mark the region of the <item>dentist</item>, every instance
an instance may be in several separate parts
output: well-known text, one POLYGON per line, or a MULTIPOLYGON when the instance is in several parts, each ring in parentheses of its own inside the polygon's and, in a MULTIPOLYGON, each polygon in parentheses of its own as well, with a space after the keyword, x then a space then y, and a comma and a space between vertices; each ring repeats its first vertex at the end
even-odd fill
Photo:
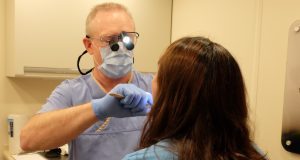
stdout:
POLYGON ((130 152, 133 152, 139 142, 140 132, 143 126, 146 113, 148 112, 147 105, 152 104, 151 87, 152 75, 139 73, 132 68, 133 62, 133 53, 131 49, 122 42, 120 37, 127 35, 134 45, 138 37, 138 33, 135 32, 135 25, 132 17, 128 10, 122 5, 115 3, 104 3, 94 7, 89 14, 86 20, 86 36, 83 40, 86 50, 94 58, 94 69, 89 73, 74 79, 63 81, 52 93, 37 114, 33 116, 21 131, 21 148, 26 151, 30 151, 43 150, 55 148, 67 143, 69 144, 69 159, 87 159, 91 160, 96 159, 115 160, 120 159, 130 152), (122 99, 111 96, 111 94, 118 94, 122 96, 122 99), (114 48, 116 43, 118 49, 114 48))

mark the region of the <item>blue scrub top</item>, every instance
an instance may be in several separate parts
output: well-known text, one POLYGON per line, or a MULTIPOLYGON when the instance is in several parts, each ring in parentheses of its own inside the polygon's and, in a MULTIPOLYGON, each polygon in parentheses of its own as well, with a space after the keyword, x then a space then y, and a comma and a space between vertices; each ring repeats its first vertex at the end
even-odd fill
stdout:
MULTIPOLYGON (((138 116, 140 117, 118 118, 111 118, 106 128, 98 133, 97 130, 105 121, 99 121, 86 130, 80 135, 69 143, 69 159, 74 160, 81 160, 85 159, 90 160, 97 160, 101 159, 110 160, 120 160, 127 154, 133 152, 139 142, 140 132, 144 124, 145 116, 138 116)), ((71 80, 65 80, 55 89, 42 107, 42 108, 38 113, 48 112, 49 111, 66 108, 87 103, 94 99, 102 98, 106 93, 99 87, 91 73, 71 80)), ((134 71, 131 83, 148 92, 152 93, 151 88, 151 83, 153 76, 152 74, 144 74, 134 71)))

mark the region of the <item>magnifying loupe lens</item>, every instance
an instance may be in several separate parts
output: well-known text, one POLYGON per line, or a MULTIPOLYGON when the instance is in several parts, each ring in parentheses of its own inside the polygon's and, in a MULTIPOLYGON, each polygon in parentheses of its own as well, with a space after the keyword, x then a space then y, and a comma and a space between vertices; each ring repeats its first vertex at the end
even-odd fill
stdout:
POLYGON ((130 35, 129 37, 126 32, 122 32, 121 34, 121 38, 124 45, 127 49, 128 50, 132 50, 134 47, 134 45, 131 38, 130 39, 130 35))
POLYGON ((114 41, 110 41, 109 44, 112 51, 118 51, 119 50, 119 46, 118 42, 114 41))

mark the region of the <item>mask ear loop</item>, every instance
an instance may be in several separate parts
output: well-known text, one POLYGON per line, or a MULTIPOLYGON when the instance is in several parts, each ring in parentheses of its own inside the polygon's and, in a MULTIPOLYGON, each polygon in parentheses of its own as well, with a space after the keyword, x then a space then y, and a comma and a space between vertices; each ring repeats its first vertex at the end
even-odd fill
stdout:
POLYGON ((87 53, 87 50, 86 50, 78 57, 77 62, 77 68, 79 72, 81 75, 85 75, 91 72, 94 68, 94 67, 84 73, 84 71, 83 73, 81 69, 80 68, 80 60, 83 55, 87 53))

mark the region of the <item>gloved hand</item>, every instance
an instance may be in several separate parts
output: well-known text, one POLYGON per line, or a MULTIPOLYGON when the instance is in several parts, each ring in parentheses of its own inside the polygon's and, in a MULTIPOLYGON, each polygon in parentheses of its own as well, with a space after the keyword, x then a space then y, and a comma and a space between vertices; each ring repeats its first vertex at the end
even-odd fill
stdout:
POLYGON ((143 116, 147 114, 150 110, 149 105, 152 105, 153 101, 152 99, 152 95, 150 93, 146 92, 132 84, 120 84, 116 86, 115 86, 107 95, 100 99, 96 99, 92 100, 92 107, 94 112, 98 118, 98 119, 102 120, 108 117, 115 117, 119 118, 135 116, 143 116), (110 95, 109 94, 109 93, 113 93, 118 94, 123 96, 125 98, 119 99, 110 95))

